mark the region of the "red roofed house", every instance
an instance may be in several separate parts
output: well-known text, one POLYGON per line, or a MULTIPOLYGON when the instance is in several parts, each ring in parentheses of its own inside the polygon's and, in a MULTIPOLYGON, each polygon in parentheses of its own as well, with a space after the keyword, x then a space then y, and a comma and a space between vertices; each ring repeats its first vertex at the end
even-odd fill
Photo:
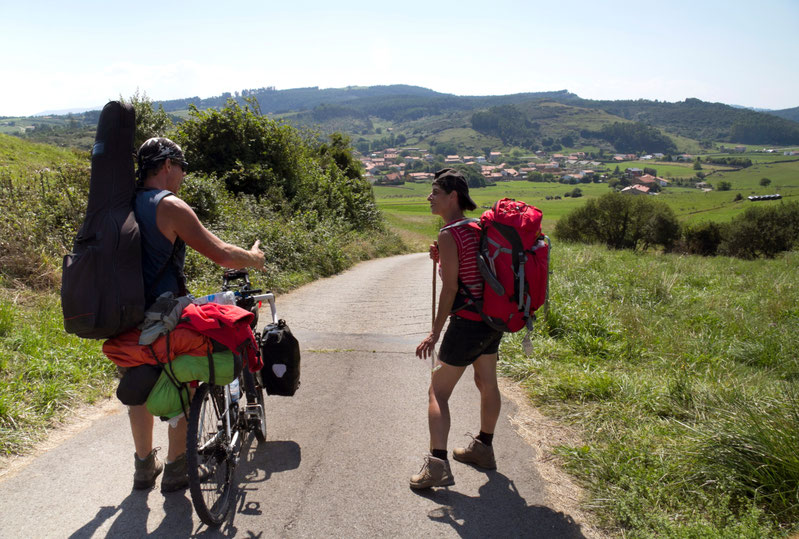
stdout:
POLYGON ((638 195, 643 194, 650 194, 650 189, 643 185, 638 184, 629 186, 621 190, 622 193, 638 195))

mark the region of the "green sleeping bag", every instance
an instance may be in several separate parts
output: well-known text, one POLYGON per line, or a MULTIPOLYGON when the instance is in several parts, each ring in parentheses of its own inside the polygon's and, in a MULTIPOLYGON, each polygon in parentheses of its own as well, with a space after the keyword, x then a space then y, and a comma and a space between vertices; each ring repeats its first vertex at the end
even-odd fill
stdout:
MULTIPOLYGON (((149 395, 146 402, 147 409, 155 416, 170 419, 182 413, 181 394, 187 411, 190 403, 188 389, 184 386, 180 391, 170 379, 170 375, 180 382, 188 382, 196 380, 206 382, 210 381, 209 362, 207 356, 196 356, 182 355, 176 357, 169 365, 165 366, 149 395)), ((235 362, 233 353, 228 350, 212 354, 214 362, 215 385, 226 385, 233 381, 235 373, 235 362)))

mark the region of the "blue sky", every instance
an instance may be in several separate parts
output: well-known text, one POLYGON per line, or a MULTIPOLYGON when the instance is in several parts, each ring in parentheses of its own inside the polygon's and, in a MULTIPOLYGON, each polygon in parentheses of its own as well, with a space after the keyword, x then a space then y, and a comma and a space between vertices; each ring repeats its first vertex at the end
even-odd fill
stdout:
POLYGON ((752 107, 778 109, 799 106, 799 0, 725 1, 581 1, 406 1, 385 6, 379 1, 240 1, 233 3, 198 1, 118 3, 85 0, 12 2, 0 0, 0 116, 28 115, 43 111, 102 106, 106 101, 133 94, 137 89, 155 100, 214 95, 249 88, 341 87, 350 85, 411 84, 460 95, 490 95, 567 89, 585 98, 682 100, 688 97, 752 107))

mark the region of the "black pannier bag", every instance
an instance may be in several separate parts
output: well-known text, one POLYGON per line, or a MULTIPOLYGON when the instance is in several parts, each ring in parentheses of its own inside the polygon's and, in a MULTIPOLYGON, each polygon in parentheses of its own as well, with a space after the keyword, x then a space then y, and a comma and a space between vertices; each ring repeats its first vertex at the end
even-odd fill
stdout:
POLYGON ((103 108, 98 123, 91 159, 91 175, 87 211, 74 243, 73 252, 64 256, 61 292, 61 299, 65 330, 82 338, 104 339, 111 337, 139 324, 144 317, 145 294, 142 273, 140 234, 133 210, 133 201, 135 193, 134 150, 135 115, 133 107, 129 104, 112 101, 103 108))
POLYGON ((261 351, 264 367, 259 371, 262 379, 262 384, 266 390, 268 395, 287 396, 293 396, 300 384, 300 352, 299 343, 292 333, 285 321, 281 319, 276 323, 270 324, 264 327, 261 339, 261 351))

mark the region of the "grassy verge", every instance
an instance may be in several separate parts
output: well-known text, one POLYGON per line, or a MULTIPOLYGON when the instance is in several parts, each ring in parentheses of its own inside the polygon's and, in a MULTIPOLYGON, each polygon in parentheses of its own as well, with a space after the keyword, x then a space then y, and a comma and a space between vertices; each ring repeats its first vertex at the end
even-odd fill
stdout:
POLYGON ((4 287, 0 289, 0 407, 0 455, 20 454, 44 436, 48 429, 71 409, 83 403, 90 403, 113 393, 115 368, 102 354, 99 342, 80 339, 64 333, 58 295, 53 292, 37 292, 16 288, 7 288, 8 283, 3 283, 4 287))
POLYGON ((799 525, 799 405, 796 381, 799 377, 799 307, 799 255, 793 252, 775 260, 747 261, 608 251, 602 247, 557 245, 553 253, 550 312, 539 324, 533 356, 525 357, 520 350, 521 334, 505 340, 501 371, 522 382, 534 402, 548 414, 580 427, 585 446, 559 448, 567 469, 583 481, 591 493, 591 504, 606 526, 630 537, 758 537, 781 536, 799 525))

